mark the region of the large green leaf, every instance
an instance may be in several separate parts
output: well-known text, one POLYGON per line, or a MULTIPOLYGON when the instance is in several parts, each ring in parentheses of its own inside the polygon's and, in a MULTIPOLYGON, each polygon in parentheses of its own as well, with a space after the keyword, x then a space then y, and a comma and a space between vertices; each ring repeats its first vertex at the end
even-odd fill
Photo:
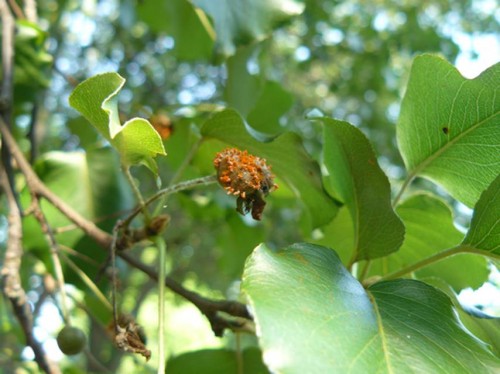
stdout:
POLYGON ((175 41, 173 48, 173 52, 179 59, 188 60, 209 59, 212 55, 212 51, 214 44, 213 36, 210 32, 211 27, 203 23, 208 21, 206 16, 202 11, 195 9, 192 3, 186 0, 150 0, 137 3, 137 13, 140 19, 147 23, 150 28, 157 32, 164 32, 173 37, 175 41))
POLYGON ((449 298, 437 289, 416 280, 400 280, 377 283, 365 291, 361 285, 342 265, 335 252, 328 248, 307 244, 297 244, 276 252, 262 245, 256 248, 246 264, 242 287, 248 297, 255 319, 264 361, 272 371, 282 373, 464 373, 492 373, 500 369, 500 362, 483 343, 468 333, 460 322, 449 298))
POLYGON ((463 242, 464 245, 470 246, 500 255, 500 174, 491 184, 486 191, 484 191, 476 205, 469 230, 463 242))
POLYGON ((90 78, 79 84, 70 95, 69 101, 70 105, 81 113, 119 152, 122 157, 122 162, 127 165, 143 163, 157 175, 157 167, 153 158, 158 154, 166 155, 163 144, 158 133, 146 119, 136 118, 127 121, 122 127, 119 117, 117 95, 125 83, 125 79, 116 73, 105 73, 90 78))
POLYGON ((324 179, 327 190, 334 196, 344 202, 349 209, 354 225, 354 240, 353 247, 355 260, 376 258, 397 251, 403 241, 404 233, 404 226, 392 209, 390 198, 390 187, 388 179, 378 165, 376 157, 368 140, 358 129, 346 122, 334 120, 327 118, 321 118, 324 128, 324 141, 322 162, 324 166, 324 179))
POLYGON ((454 197, 470 207, 474 206, 481 193, 500 174, 500 116, 500 97, 497 93, 500 76, 500 64, 495 65, 473 80, 466 79, 449 63, 437 56, 423 55, 415 59, 411 71, 407 91, 403 100, 397 131, 398 144, 410 177, 422 176, 440 184, 454 197))
MULTIPOLYGON (((103 218, 132 207, 133 203, 131 192, 121 174, 119 159, 110 147, 87 152, 50 152, 40 157, 35 167, 36 172, 48 188, 87 219, 96 220, 103 224, 103 218)), ((41 253, 48 253, 46 243, 38 224, 32 216, 27 216, 23 225, 25 248, 37 250, 41 253)), ((70 225, 71 221, 50 204, 42 199, 41 206, 52 228, 56 229, 70 225)), ((72 247, 82 238, 83 232, 75 228, 57 235, 58 243, 72 247)), ((30 197, 28 191, 24 190, 21 197, 24 207, 29 206, 30 197)))
MULTIPOLYGON (((457 246, 462 240, 464 236, 454 225, 451 209, 441 200, 428 194, 419 194, 409 198, 397 206, 396 211, 403 221, 406 228, 405 240, 399 251, 387 257, 372 262, 370 269, 370 275, 384 275, 413 264, 425 258, 430 257, 444 250, 457 246)), ((486 258, 473 254, 458 254, 431 265, 427 266, 416 272, 418 278, 433 276, 443 279, 457 291, 467 287, 477 288, 487 280, 489 272, 486 258), (461 269, 467 269, 466 273, 461 269)))
POLYGON ((243 0, 221 0, 217 1, 207 0, 192 0, 193 3, 201 8, 212 18, 217 36, 215 46, 217 54, 225 57, 233 55, 235 53, 237 46, 249 44, 253 42, 262 40, 268 36, 274 27, 287 20, 292 16, 300 14, 304 10, 304 5, 292 0, 276 0, 272 1, 264 0, 255 0, 251 2, 243 0))
POLYGON ((242 367, 238 371, 238 353, 234 351, 226 350, 207 349, 198 351, 188 352, 172 358, 167 361, 167 372, 170 374, 196 374, 200 373, 207 374, 232 374, 240 372, 251 374, 265 374, 270 373, 262 362, 261 354, 259 350, 254 348, 250 348, 243 351, 240 358, 242 367))
POLYGON ((308 210, 313 228, 327 223, 336 215, 337 207, 333 199, 328 196, 323 189, 321 180, 319 167, 308 155, 303 147, 301 140, 296 134, 287 132, 271 140, 260 141, 251 135, 260 136, 246 126, 240 115, 236 111, 228 109, 216 114, 204 124, 201 130, 203 136, 207 138, 214 138, 266 159, 272 168, 272 172, 292 189, 308 210))

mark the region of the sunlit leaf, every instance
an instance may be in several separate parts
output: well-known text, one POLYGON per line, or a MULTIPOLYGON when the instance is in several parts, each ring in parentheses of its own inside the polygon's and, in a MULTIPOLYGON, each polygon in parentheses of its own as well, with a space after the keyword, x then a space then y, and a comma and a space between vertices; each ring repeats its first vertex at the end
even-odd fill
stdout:
POLYGON ((486 191, 484 191, 476 205, 470 228, 462 244, 470 246, 500 255, 500 174, 491 184, 486 191))
POLYGON ((253 42, 262 40, 268 36, 275 26, 287 20, 291 17, 299 14, 303 11, 304 5, 293 0, 277 0, 273 1, 259 0, 249 2, 242 0, 236 0, 232 1, 224 0, 219 1, 201 0, 191 0, 194 4, 204 10, 212 19, 217 37, 215 46, 217 54, 226 57, 234 54, 237 46, 249 44, 253 42))
POLYGON ((273 139, 267 139, 257 140, 258 134, 245 125, 240 115, 235 110, 225 110, 215 115, 203 125, 201 132, 204 137, 217 139, 243 150, 247 150, 254 155, 265 158, 272 168, 272 172, 281 180, 288 184, 308 210, 313 228, 329 222, 335 216, 337 209, 335 202, 324 192, 321 181, 319 167, 308 155, 302 145, 301 139, 295 134, 287 132, 273 139))
POLYGON ((322 160, 324 167, 324 179, 327 190, 334 196, 346 204, 350 211, 354 227, 354 240, 353 247, 356 260, 380 257, 398 250, 403 240, 404 232, 404 227, 401 221, 394 212, 391 205, 389 181, 379 166, 376 157, 368 140, 358 129, 348 123, 327 118, 322 118, 318 119, 324 124, 324 144, 322 160))
POLYGON ((496 64, 472 80, 466 79, 451 65, 440 57, 424 55, 416 58, 413 64, 407 89, 402 105, 397 131, 398 144, 410 177, 419 176, 425 177, 443 186, 453 197, 472 208, 481 194, 500 173, 500 102, 500 95, 497 94, 500 77, 500 64, 496 64))
POLYGON ((123 163, 127 165, 143 163, 157 175, 157 167, 153 158, 158 154, 166 155, 163 144, 158 133, 146 119, 136 118, 127 121, 122 127, 119 117, 117 95, 125 83, 125 79, 116 73, 105 73, 90 78, 79 84, 70 96, 69 101, 71 106, 80 112, 120 153, 123 163))
MULTIPOLYGON (((409 198, 396 207, 396 211, 406 227, 405 241, 399 251, 385 258, 379 259, 371 263, 370 275, 384 275, 413 264, 447 249, 455 247, 460 243, 464 236, 454 225, 451 209, 446 203, 436 197, 426 194, 418 194, 409 198)), ((458 254, 422 268, 415 273, 418 278, 433 276, 443 279, 457 291, 467 287, 477 288, 487 280, 489 272, 486 258, 474 254, 458 254), (463 269, 467 269, 466 273, 463 269)))
POLYGON ((474 313, 464 310, 457 297, 457 295, 451 287, 445 282, 436 278, 426 278, 425 282, 439 289, 449 296, 453 303, 459 315, 460 319, 468 330, 484 342, 489 345, 493 353, 498 357, 500 357, 500 318, 495 318, 488 316, 481 312, 474 311, 474 313))
POLYGON ((459 320, 449 298, 435 288, 415 280, 400 280, 378 283, 365 290, 344 267, 332 249, 308 244, 296 244, 280 251, 274 251, 262 245, 256 248, 246 264, 242 286, 249 299, 255 319, 264 361, 271 371, 282 373, 435 373, 491 373, 500 368, 500 361, 488 350, 486 346, 466 331, 459 320))

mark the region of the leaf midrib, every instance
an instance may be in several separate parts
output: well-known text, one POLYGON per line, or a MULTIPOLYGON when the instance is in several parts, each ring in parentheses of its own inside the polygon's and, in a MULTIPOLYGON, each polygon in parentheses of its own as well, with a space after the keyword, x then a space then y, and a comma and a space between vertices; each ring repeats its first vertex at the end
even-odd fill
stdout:
POLYGON ((379 334, 381 339, 382 349, 387 368, 389 374, 394 374, 394 371, 392 367, 389 355, 388 343, 387 340, 384 327, 376 300, 371 293, 367 292, 367 294, 370 299, 373 306, 376 317, 378 330, 379 330, 379 334))

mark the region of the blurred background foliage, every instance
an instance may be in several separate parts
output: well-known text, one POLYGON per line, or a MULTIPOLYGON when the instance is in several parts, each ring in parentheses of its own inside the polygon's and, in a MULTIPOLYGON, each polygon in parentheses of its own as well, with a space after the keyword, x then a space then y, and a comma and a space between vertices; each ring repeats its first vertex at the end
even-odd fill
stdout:
MULTIPOLYGON (((213 173, 212 159, 223 145, 215 139, 199 143, 201 125, 215 109, 228 106, 237 109, 254 129, 271 137, 288 130, 298 133, 311 156, 318 160, 321 144, 321 125, 308 122, 307 115, 321 113, 356 124, 370 139, 383 169, 397 182, 404 173, 395 142, 395 123, 412 58, 422 52, 435 52, 453 63, 481 58, 476 42, 498 36, 500 15, 495 0, 423 0, 276 1, 257 0, 246 6, 244 1, 128 0, 79 1, 71 0, 39 0, 37 25, 19 20, 16 37, 14 131, 24 151, 30 155, 47 184, 71 200, 77 190, 88 216, 109 230, 120 213, 133 206, 129 189, 114 168, 116 161, 92 127, 68 105, 68 95, 77 83, 100 72, 116 71, 128 80, 119 97, 122 118, 153 117, 172 132, 164 142, 168 156, 159 160, 162 184, 213 173), (87 181, 94 195, 78 190, 81 174, 88 169, 109 180, 102 191, 97 176, 87 181), (192 149, 196 151, 191 163, 178 175, 192 149), (70 152, 71 157, 48 153, 55 150, 70 152), (70 168, 73 174, 60 174, 63 168, 70 168)), ((217 187, 192 190, 170 198, 165 206, 172 219, 166 233, 169 255, 169 270, 174 277, 205 295, 238 298, 239 279, 244 261, 256 245, 264 240, 273 248, 318 236, 303 218, 303 207, 284 185, 269 200, 263 221, 257 223, 235 213, 233 200, 217 187)), ((63 359, 55 344, 54 336, 63 322, 52 319, 57 313, 51 294, 48 254, 29 221, 25 228, 27 254, 23 259, 23 280, 38 319, 35 335, 54 358, 63 362, 67 372, 99 371, 94 359, 104 363, 113 372, 146 372, 148 365, 142 360, 116 351, 107 337, 106 326, 112 317, 70 268, 66 268, 76 323, 89 333, 91 354, 63 359)), ((222 339, 214 338, 208 324, 194 307, 169 293, 167 311, 168 321, 167 356, 180 356, 170 365, 180 371, 190 359, 179 355, 193 350, 225 347, 213 353, 218 359, 237 347, 255 347, 254 338, 229 334, 222 339)), ((156 346, 156 284, 140 273, 127 270, 121 262, 121 310, 136 316, 145 329, 150 347, 156 346)), ((1 318, 0 363, 8 372, 24 360, 25 372, 34 372, 31 352, 22 345, 22 335, 4 300, 0 299, 1 318)), ((75 263, 108 295, 106 278, 96 279, 105 254, 68 227, 66 244, 84 256, 73 256, 75 263)), ((145 197, 156 191, 156 181, 146 169, 133 169, 145 197)), ((145 263, 156 264, 156 249, 140 247, 135 249, 145 263)), ((4 248, 6 219, 2 216, 1 240, 4 248)), ((252 348, 244 354, 259 361, 252 348)), ((467 225, 467 215, 458 218, 458 224, 467 225)), ((57 228, 69 224, 55 219, 57 228)), ((262 369, 256 361, 256 372, 262 369)))

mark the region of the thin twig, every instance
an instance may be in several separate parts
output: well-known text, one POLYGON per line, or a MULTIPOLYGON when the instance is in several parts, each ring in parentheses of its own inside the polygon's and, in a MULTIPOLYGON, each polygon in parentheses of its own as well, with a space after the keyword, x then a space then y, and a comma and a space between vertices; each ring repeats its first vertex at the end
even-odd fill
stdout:
POLYGON ((138 202, 140 211, 143 213, 146 222, 150 222, 150 215, 144 202, 143 196, 142 195, 133 177, 130 172, 130 167, 126 165, 122 165, 122 170, 126 178, 129 183, 136 198, 138 202))
POLYGON ((458 246, 442 251, 406 267, 396 271, 388 274, 378 279, 378 281, 383 281, 387 280, 396 279, 416 271, 452 256, 462 253, 472 253, 495 259, 500 260, 500 255, 490 252, 465 245, 458 245, 458 246))
MULTIPOLYGON (((5 0, 0 0, 0 13, 2 29, 2 79, 0 95, 0 118, 4 120, 7 128, 11 128, 12 107, 13 99, 14 63, 15 47, 14 49, 15 37, 15 25, 14 18, 5 0)), ((19 209, 22 210, 20 205, 15 185, 10 153, 7 148, 2 146, 1 151, 1 157, 10 186, 19 209)))
POLYGON ((20 19, 24 19, 25 17, 22 10, 19 6, 15 0, 8 0, 8 1, 13 13, 17 16, 16 17, 20 19))
POLYGON ((19 148, 15 140, 12 136, 4 120, 0 116, 0 131, 2 135, 2 139, 9 149, 19 168, 24 175, 29 189, 34 194, 43 197, 93 239, 102 247, 107 249, 110 248, 112 239, 110 235, 99 228, 92 222, 83 217, 71 207, 62 200, 45 186, 35 173, 19 148))
POLYGON ((37 219, 49 245, 57 282, 61 298, 60 306, 62 311, 63 319, 66 325, 71 325, 69 311, 67 305, 67 297, 65 287, 64 275, 59 257, 59 253, 58 244, 46 217, 42 211, 37 196, 32 196, 32 205, 34 209, 34 217, 37 219))
MULTIPOLYGON (((191 189, 197 186, 208 185, 218 182, 215 175, 207 176, 185 181, 176 184, 165 188, 158 191, 153 195, 143 202, 145 207, 146 207, 161 197, 176 193, 184 190, 191 189)), ((138 207, 127 216, 123 221, 123 227, 127 227, 130 223, 141 211, 141 207, 138 207)))
POLYGON ((395 207, 398 203, 406 189, 407 189, 415 177, 415 173, 411 173, 413 174, 408 175, 400 189, 398 193, 395 197, 392 203, 392 206, 395 207))
POLYGON ((244 374, 244 367, 242 350, 241 341, 241 337, 239 332, 236 332, 235 335, 236 350, 235 351, 237 366, 237 374, 244 374))
POLYGON ((0 12, 2 23, 2 80, 0 96, 0 108, 4 113, 4 109, 8 109, 10 112, 12 101, 14 66, 14 39, 15 25, 13 16, 5 0, 0 0, 0 12))
POLYGON ((360 280, 358 281, 363 281, 366 276, 367 275, 371 265, 372 261, 373 260, 366 260, 366 263, 365 263, 360 275, 358 279, 360 280))
POLYGON ((158 283, 158 317, 159 321, 158 326, 158 368, 157 373, 161 374, 165 373, 165 283, 161 280, 166 278, 166 245, 164 239, 158 235, 155 239, 156 246, 159 253, 159 271, 158 269, 159 276, 157 281, 158 283))
MULTIPOLYGON (((96 267, 96 268, 100 266, 100 263, 96 261, 88 256, 82 253, 75 250, 74 249, 63 244, 59 244, 59 249, 62 251, 66 252, 71 255, 78 258, 92 266, 96 267)), ((67 257, 66 254, 65 257, 67 257)))
POLYGON ((60 251, 59 254, 62 258, 75 273, 77 273, 82 280, 107 309, 112 310, 112 306, 103 294, 92 280, 88 277, 86 273, 81 270, 70 258, 60 251))
MULTIPOLYGON (((43 197, 94 240, 100 247, 108 251, 112 248, 113 236, 99 228, 92 222, 82 216, 47 188, 34 172, 17 145, 2 119, 0 117, 0 131, 6 144, 26 179, 27 184, 31 192, 43 197)), ((216 335, 221 336, 225 328, 236 329, 247 329, 245 323, 237 321, 232 321, 219 315, 218 312, 223 312, 235 317, 240 317, 248 320, 252 319, 245 305, 236 301, 220 300, 214 300, 204 297, 193 291, 188 290, 168 275, 165 279, 165 285, 170 289, 195 305, 209 320, 216 335)), ((157 192, 157 193, 145 201, 146 206, 164 194, 170 194, 201 185, 205 185, 217 182, 215 176, 208 176, 180 183, 157 192)), ((132 266, 147 274, 152 280, 158 280, 158 272, 130 256, 124 250, 115 252, 132 266)), ((118 227, 123 227, 123 223, 117 222, 118 227)), ((134 212, 129 216, 133 216, 134 212)))
MULTIPOLYGON (((186 157, 184 159, 172 178, 171 179, 167 187, 171 187, 176 184, 184 171, 191 162, 195 155, 198 150, 203 142, 203 138, 200 138, 194 143, 186 157)), ((168 194, 164 194, 154 210, 154 216, 158 215, 161 211, 167 201, 168 194)))
MULTIPOLYGON (((179 283, 173 279, 167 276, 165 279, 165 285, 174 292, 192 303, 206 316, 210 323, 213 331, 216 336, 222 336, 224 329, 228 328, 232 330, 241 331, 251 331, 251 329, 247 328, 246 321, 237 321, 226 318, 217 312, 223 312, 235 317, 239 317, 250 321, 252 318, 245 304, 240 303, 236 301, 226 300, 216 300, 208 299, 196 293, 185 288, 179 283)), ((119 256, 132 266, 140 270, 149 276, 152 280, 158 280, 158 275, 156 271, 128 254, 124 252, 118 252, 119 256)))
POLYGON ((117 296, 116 298, 117 292, 117 279, 116 256, 116 250, 119 232, 120 231, 121 221, 117 221, 113 230, 112 243, 110 249, 111 262, 112 272, 112 276, 111 280, 112 284, 112 303, 113 319, 113 323, 115 334, 118 334, 118 319, 117 296))
POLYGON ((38 155, 38 139, 37 135, 38 113, 39 106, 38 103, 38 97, 36 97, 32 107, 30 122, 29 126, 29 130, 27 136, 30 142, 30 155, 29 160, 31 164, 34 164, 38 155))

